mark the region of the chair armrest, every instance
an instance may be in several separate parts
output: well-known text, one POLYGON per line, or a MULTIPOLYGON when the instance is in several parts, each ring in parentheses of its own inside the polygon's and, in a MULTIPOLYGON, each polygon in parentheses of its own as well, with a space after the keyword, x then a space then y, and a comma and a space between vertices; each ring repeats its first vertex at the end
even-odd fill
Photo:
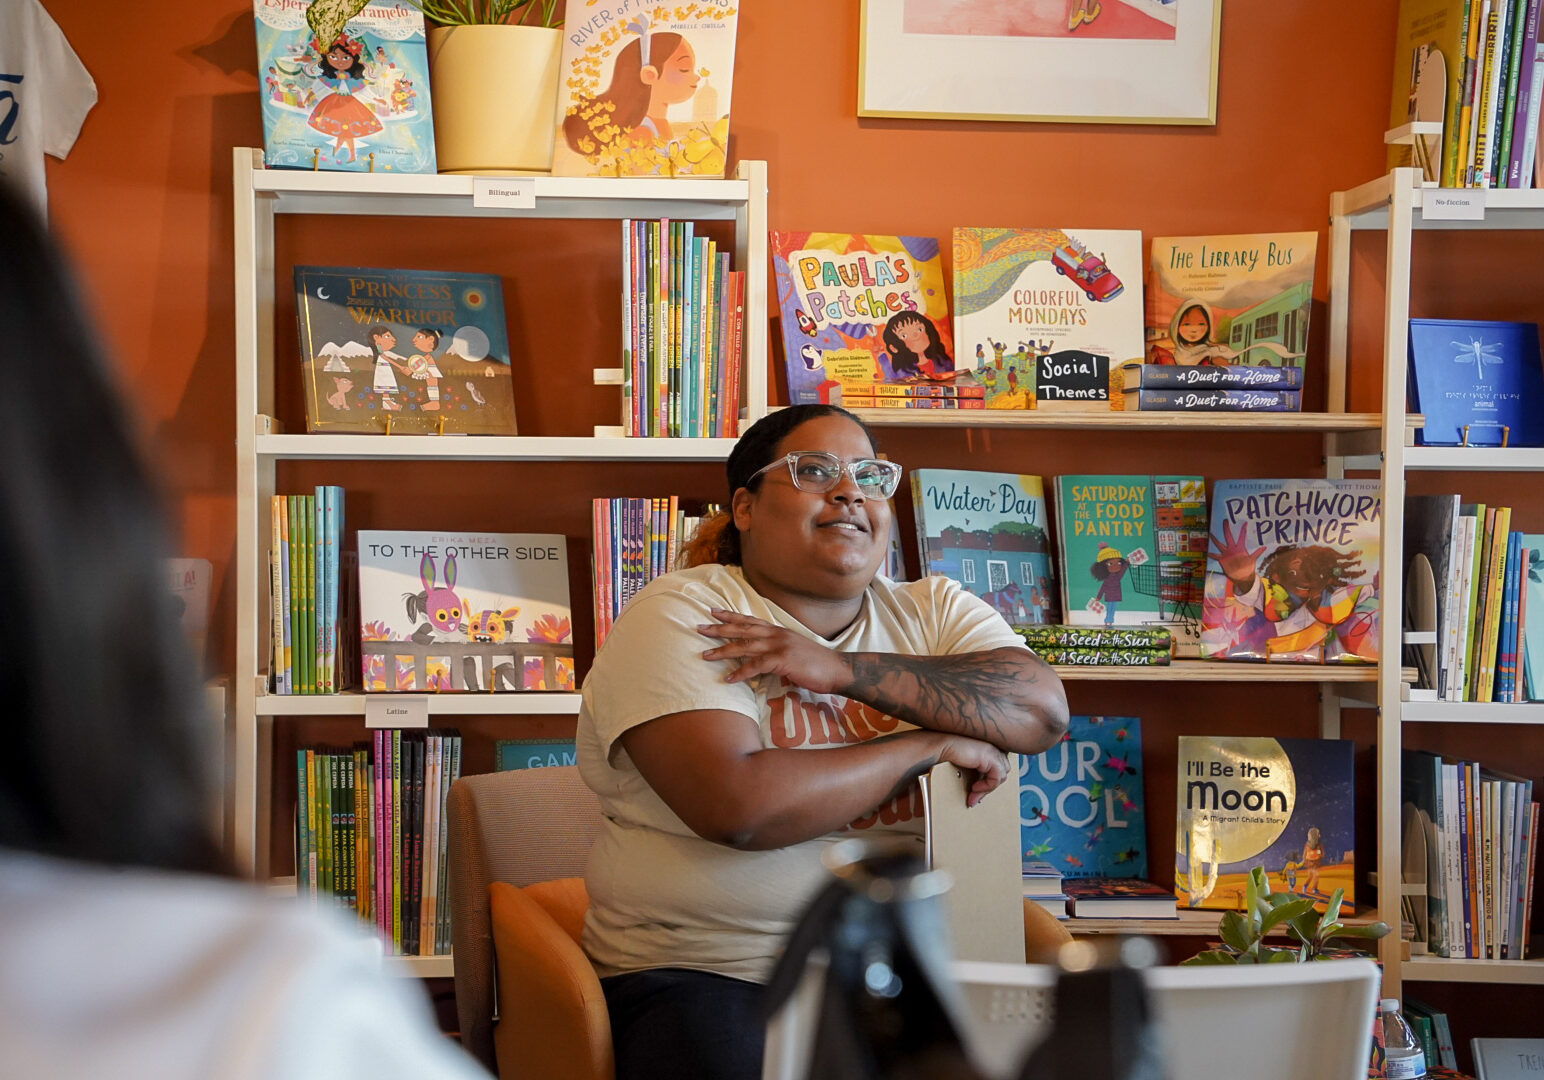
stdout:
MULTIPOLYGON (((501 1077, 541 1077, 545 1080, 591 1080, 615 1076, 609 1020, 601 985, 587 957, 572 936, 527 890, 496 881, 488 887, 500 1012, 492 1037, 501 1077)), ((557 895, 565 890, 546 890, 557 895)))

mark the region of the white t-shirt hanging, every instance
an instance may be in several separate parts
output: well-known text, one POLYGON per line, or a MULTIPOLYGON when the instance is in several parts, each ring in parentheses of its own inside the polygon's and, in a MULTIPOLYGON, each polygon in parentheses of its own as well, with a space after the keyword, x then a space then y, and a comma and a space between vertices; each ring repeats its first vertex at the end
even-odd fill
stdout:
POLYGON ((63 160, 72 148, 88 112, 98 100, 95 83, 52 18, 37 0, 7 0, 0 4, 0 176, 33 199, 41 213, 46 213, 45 153, 63 160))

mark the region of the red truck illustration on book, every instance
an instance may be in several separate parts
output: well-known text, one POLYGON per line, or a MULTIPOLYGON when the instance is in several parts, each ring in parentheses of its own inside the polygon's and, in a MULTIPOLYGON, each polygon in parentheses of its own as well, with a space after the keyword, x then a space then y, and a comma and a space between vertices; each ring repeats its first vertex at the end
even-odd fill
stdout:
POLYGON ((1124 287, 1121 281, 1107 266, 1101 257, 1095 255, 1076 239, 1069 236, 1064 243, 1057 245, 1051 253, 1051 261, 1058 274, 1071 277, 1091 301, 1102 302, 1111 300, 1122 293, 1124 287))

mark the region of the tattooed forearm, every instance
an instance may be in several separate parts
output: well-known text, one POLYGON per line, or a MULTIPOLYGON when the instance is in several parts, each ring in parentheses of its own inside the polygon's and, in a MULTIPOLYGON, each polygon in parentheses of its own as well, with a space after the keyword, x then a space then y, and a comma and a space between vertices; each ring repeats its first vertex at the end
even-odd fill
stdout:
POLYGON ((957 733, 1023 752, 1039 752, 1058 739, 1066 723, 1065 699, 1055 675, 1034 655, 1014 648, 951 656, 908 656, 872 653, 847 654, 845 658, 853 678, 841 693, 918 727, 957 733))

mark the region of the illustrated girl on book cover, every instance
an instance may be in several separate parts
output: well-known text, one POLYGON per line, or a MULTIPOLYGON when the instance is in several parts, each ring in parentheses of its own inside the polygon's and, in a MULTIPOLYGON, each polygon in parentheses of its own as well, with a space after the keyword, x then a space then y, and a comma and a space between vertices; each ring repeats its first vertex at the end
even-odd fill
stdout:
POLYGON ((580 15, 570 14, 562 67, 566 95, 553 171, 559 175, 649 175, 723 177, 727 164, 728 96, 737 15, 734 8, 694 5, 690 18, 672 18, 663 6, 626 18, 627 3, 596 6, 591 0, 580 15))
POLYGON ((362 40, 344 32, 324 50, 317 41, 312 46, 320 56, 320 63, 307 70, 330 91, 317 102, 308 119, 310 127, 335 140, 331 152, 335 159, 340 160, 343 149, 347 147, 349 163, 357 160, 356 140, 382 130, 383 125, 358 96, 366 87, 362 40))

